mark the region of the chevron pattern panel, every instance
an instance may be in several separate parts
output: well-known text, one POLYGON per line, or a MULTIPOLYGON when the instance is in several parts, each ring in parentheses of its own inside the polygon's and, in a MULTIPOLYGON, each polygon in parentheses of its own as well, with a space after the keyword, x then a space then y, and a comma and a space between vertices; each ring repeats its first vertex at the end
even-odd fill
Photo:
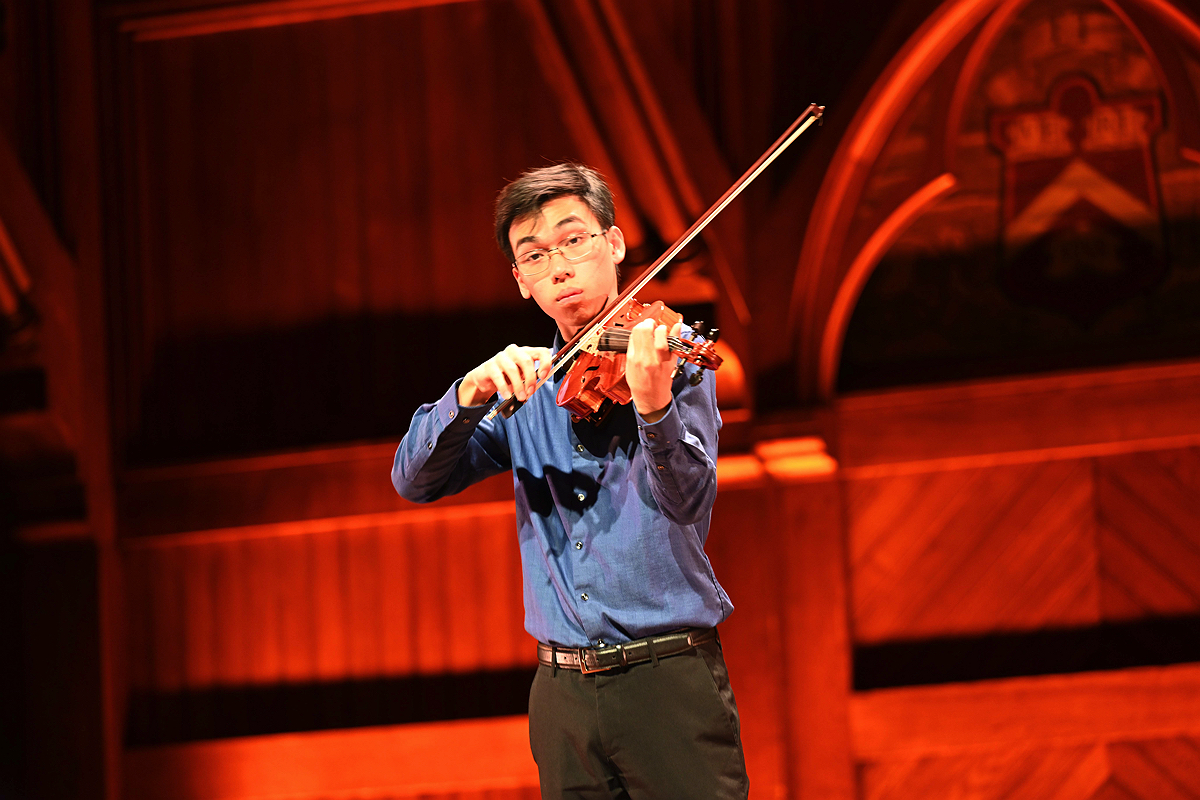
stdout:
POLYGON ((866 764, 860 769, 862 799, 869 800, 1015 800, 1200 800, 1200 740, 1183 737, 1139 742, 1083 745, 1042 749, 1020 744, 989 753, 958 756, 932 756, 913 760, 866 764))
POLYGON ((1087 745, 1058 749, 1036 749, 1021 744, 999 752, 953 757, 928 757, 915 760, 868 765, 861 771, 861 797, 865 800, 934 800, 942 798, 960 800, 1086 800, 1097 796, 1109 775, 1106 755, 1103 746, 1087 745))
POLYGON ((1110 621, 1200 612, 1200 448, 1193 447, 1166 451, 1133 453, 1097 459, 1096 501, 1099 528, 1100 588, 1103 616, 1110 621))
POLYGON ((866 765, 859 771, 864 800, 1060 800, 1199 800, 1200 792, 1200 740, 1181 738, 1055 748, 1036 748, 1020 744, 994 752, 955 757, 933 757, 866 765))
POLYGON ((1093 624, 1098 620, 1098 593, 1091 463, 1085 461, 1057 461, 849 480, 846 489, 850 554, 853 634, 858 643, 1093 624))
POLYGON ((1110 746, 1108 752, 1112 776, 1107 783, 1105 797, 1129 797, 1138 800, 1200 800, 1200 739, 1192 737, 1178 737, 1140 742, 1121 743, 1110 746))

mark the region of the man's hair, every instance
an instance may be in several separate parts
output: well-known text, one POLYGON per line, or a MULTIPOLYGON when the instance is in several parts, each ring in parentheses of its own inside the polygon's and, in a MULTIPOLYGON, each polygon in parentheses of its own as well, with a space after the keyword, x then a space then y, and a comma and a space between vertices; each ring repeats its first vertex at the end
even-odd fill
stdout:
POLYGON ((546 203, 562 196, 576 196, 588 207, 603 229, 613 227, 615 220, 615 211, 612 193, 603 177, 595 170, 577 163, 567 162, 525 171, 501 191, 497 199, 495 214, 495 236, 500 249, 510 263, 516 260, 509 238, 509 230, 513 223, 521 218, 536 212, 546 203))

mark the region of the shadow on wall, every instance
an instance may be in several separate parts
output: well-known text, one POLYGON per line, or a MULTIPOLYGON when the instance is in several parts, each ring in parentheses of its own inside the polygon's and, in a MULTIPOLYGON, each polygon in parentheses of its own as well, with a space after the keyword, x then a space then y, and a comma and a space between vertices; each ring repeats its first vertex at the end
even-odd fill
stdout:
POLYGON ((535 668, 516 669, 461 674, 391 677, 323 683, 283 684, 252 686, 224 686, 170 693, 135 692, 129 700, 126 745, 132 747, 244 736, 527 714, 529 691, 535 668))
MULTIPOLYGON (((149 380, 138 394, 138 413, 129 435, 127 463, 131 466, 248 454, 371 439, 400 439, 419 404, 436 401, 462 374, 511 343, 551 345, 555 332, 554 323, 531 304, 510 309, 473 311, 425 316, 402 315, 329 319, 291 328, 230 331, 165 341, 158 346, 149 380)), ((684 306, 676 309, 688 319, 711 316, 711 306, 684 306)))
POLYGON ((1198 356, 1200 350, 1200 242, 1195 219, 1167 223, 1165 251, 1145 244, 1163 238, 1157 231, 1135 231, 1117 224, 1098 224, 1092 219, 1064 225, 1013 254, 998 245, 944 252, 893 251, 879 264, 865 286, 846 333, 838 381, 838 391, 848 391, 1198 356))
POLYGON ((858 691, 901 686, 926 685, 1036 675, 1057 674, 1200 662, 1200 616, 1187 616, 1106 623, 1093 627, 1073 629, 1054 629, 862 645, 854 648, 854 688, 858 691))

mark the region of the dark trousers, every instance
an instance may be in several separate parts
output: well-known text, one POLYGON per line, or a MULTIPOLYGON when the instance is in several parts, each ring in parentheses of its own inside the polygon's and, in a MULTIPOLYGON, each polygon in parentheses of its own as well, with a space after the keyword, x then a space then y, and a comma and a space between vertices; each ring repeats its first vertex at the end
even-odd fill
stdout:
POLYGON ((741 746, 739 718, 719 642, 713 641, 682 654, 621 669, 584 675, 577 671, 539 666, 531 690, 529 707, 531 748, 539 770, 542 798, 700 800, 704 798, 746 798, 749 785, 741 746))

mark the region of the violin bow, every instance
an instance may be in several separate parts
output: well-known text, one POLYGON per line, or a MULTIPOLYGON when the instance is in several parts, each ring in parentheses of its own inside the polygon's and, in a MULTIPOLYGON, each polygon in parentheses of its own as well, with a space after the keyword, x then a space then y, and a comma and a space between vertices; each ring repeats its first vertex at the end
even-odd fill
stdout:
MULTIPOLYGON (((801 135, 809 127, 823 116, 824 106, 810 104, 802 113, 741 177, 656 260, 635 283, 624 291, 590 323, 561 348, 553 358, 546 378, 539 378, 530 391, 530 395, 543 385, 561 364, 568 362, 595 336, 596 331, 608 324, 632 297, 643 288, 727 206, 801 135)), ((525 403, 512 395, 493 407, 485 418, 490 421, 500 414, 507 419, 525 403)))

